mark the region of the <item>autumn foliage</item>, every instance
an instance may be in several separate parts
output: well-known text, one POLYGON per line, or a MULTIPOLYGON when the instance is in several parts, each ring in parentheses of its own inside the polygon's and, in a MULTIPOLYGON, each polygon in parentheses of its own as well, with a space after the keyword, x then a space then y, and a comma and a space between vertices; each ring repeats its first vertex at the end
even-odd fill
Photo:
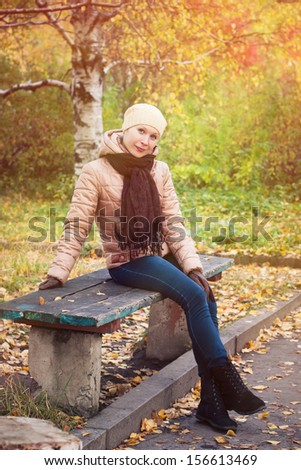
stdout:
MULTIPOLYGON (((229 0, 202 1, 178 0, 157 2, 133 0, 122 5, 116 15, 102 23, 99 37, 99 65, 103 71, 103 116, 105 129, 120 126, 125 108, 137 101, 147 101, 159 106, 167 117, 168 131, 161 145, 161 156, 174 168, 179 179, 189 182, 195 187, 256 187, 270 190, 276 186, 282 186, 291 192, 298 193, 301 173, 300 162, 300 59, 301 55, 300 34, 301 4, 279 3, 271 0, 239 3, 229 0)), ((20 191, 33 191, 37 189, 37 176, 41 184, 38 190, 48 195, 61 185, 71 181, 73 170, 73 122, 80 117, 74 115, 70 96, 63 90, 45 88, 34 92, 23 91, 9 95, 1 102, 0 133, 0 167, 5 189, 14 188, 17 181, 20 191)), ((71 51, 58 33, 47 24, 34 27, 29 26, 0 30, 3 47, 0 56, 0 88, 5 90, 17 83, 52 78, 64 80, 71 85, 71 51)), ((60 12, 61 24, 71 36, 70 12, 60 12)), ((86 10, 86 15, 95 14, 96 10, 86 10)), ((32 7, 37 2, 22 2, 32 7)), ((66 6, 70 1, 54 3, 66 6)))

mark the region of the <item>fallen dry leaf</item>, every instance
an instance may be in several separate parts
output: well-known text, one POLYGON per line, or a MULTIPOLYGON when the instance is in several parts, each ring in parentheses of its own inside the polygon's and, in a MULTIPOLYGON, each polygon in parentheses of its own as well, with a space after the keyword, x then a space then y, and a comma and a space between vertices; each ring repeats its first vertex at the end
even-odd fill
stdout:
POLYGON ((264 390, 268 388, 268 386, 262 385, 256 385, 251 387, 255 390, 264 390))
POLYGON ((266 381, 277 380, 281 378, 283 378, 283 375, 281 374, 278 374, 270 376, 266 379, 268 380, 266 381))
POLYGON ((139 376, 135 376, 137 377, 134 377, 131 381, 133 384, 138 385, 142 382, 142 378, 139 376))
POLYGON ((166 418, 166 411, 164 409, 160 409, 162 410, 159 410, 157 414, 159 418, 164 419, 166 418))
POLYGON ((141 426, 141 431, 151 432, 156 429, 157 429, 158 425, 155 421, 156 420, 144 418, 142 421, 141 426))
POLYGON ((183 435, 188 434, 192 432, 188 429, 185 429, 181 431, 181 434, 185 434, 183 435))
POLYGON ((220 444, 224 444, 228 443, 228 441, 225 437, 221 436, 214 436, 214 440, 218 443, 220 444))
POLYGON ((260 420, 264 420, 265 419, 269 416, 269 412, 264 412, 260 414, 259 413, 258 417, 260 420))
POLYGON ((125 440, 125 443, 129 446, 133 446, 138 445, 141 441, 145 441, 144 440, 140 434, 135 433, 131 433, 129 439, 125 440))
POLYGON ((252 374, 253 374, 253 370, 249 367, 246 367, 241 370, 245 373, 252 374))
POLYGON ((254 351, 258 354, 267 354, 269 350, 265 348, 256 350, 254 351))

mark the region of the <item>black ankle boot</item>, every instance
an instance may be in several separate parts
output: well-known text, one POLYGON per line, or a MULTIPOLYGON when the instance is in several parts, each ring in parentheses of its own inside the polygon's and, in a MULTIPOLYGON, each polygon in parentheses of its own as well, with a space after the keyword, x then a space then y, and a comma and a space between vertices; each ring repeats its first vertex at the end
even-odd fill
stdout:
POLYGON ((237 427, 237 423, 230 418, 224 404, 221 394, 213 377, 202 377, 201 384, 201 400, 196 412, 196 417, 198 421, 208 423, 212 427, 219 430, 226 431, 231 430, 236 431, 237 427))
POLYGON ((230 360, 225 366, 216 366, 210 369, 210 370, 218 385, 222 395, 225 405, 228 410, 233 410, 240 414, 245 415, 253 414, 265 408, 265 404, 263 400, 254 395, 243 382, 239 374, 230 360))

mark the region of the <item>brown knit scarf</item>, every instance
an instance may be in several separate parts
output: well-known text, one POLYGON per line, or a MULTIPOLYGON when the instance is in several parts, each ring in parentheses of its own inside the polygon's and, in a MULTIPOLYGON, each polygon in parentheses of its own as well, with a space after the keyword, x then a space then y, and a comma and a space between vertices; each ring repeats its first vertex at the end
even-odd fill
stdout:
POLYGON ((153 166, 155 156, 149 155, 139 158, 133 156, 127 153, 119 153, 117 154, 108 154, 104 156, 118 173, 124 176, 124 181, 121 202, 120 230, 117 232, 115 228, 115 235, 122 250, 129 248, 131 258, 137 257, 139 253, 148 254, 149 250, 153 254, 161 255, 163 239, 162 223, 164 220, 161 209, 160 199, 157 187, 153 178, 150 172, 153 166))

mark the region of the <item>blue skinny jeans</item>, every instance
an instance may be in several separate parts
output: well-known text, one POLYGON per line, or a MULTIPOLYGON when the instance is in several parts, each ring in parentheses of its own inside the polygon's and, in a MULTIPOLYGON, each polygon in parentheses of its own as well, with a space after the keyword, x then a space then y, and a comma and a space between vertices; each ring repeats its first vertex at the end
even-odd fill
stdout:
POLYGON ((185 312, 189 333, 192 343, 193 352, 198 366, 199 375, 202 376, 211 367, 227 364, 227 353, 222 343, 218 329, 217 311, 216 302, 206 299, 206 295, 203 289, 185 274, 181 270, 174 257, 170 256, 165 259, 158 256, 146 256, 135 259, 118 267, 109 270, 110 275, 115 282, 132 287, 144 289, 159 292, 179 304, 185 312))

